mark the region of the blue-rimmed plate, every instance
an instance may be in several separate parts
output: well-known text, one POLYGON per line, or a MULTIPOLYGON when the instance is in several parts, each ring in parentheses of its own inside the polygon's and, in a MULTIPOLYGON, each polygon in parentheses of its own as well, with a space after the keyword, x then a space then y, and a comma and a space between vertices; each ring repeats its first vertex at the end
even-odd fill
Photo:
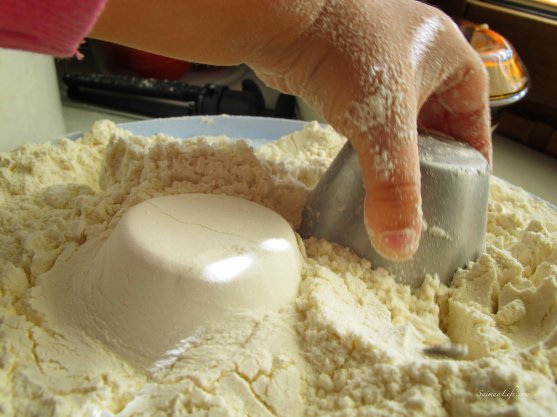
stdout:
MULTIPOLYGON (((192 116, 146 120, 119 124, 118 126, 130 131, 134 134, 144 136, 163 134, 179 138, 187 138, 197 136, 213 136, 224 135, 234 138, 245 138, 253 147, 268 142, 302 129, 307 122, 296 120, 260 117, 242 116, 223 116, 192 116)), ((83 134, 79 132, 66 135, 71 139, 76 139, 83 134)))

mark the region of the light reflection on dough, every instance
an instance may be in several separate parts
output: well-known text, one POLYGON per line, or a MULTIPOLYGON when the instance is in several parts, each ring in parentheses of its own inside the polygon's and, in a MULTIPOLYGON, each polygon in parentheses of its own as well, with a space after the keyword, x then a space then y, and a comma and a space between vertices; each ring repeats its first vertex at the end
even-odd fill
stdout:
POLYGON ((262 242, 260 246, 262 247, 260 248, 270 251, 275 251, 282 252, 287 251, 291 248, 291 244, 286 239, 278 238, 271 238, 273 239, 268 239, 262 242))
POLYGON ((213 283, 222 283, 229 282, 240 276, 254 263, 254 259, 252 255, 247 254, 245 255, 235 256, 211 263, 203 269, 202 277, 205 281, 213 283))

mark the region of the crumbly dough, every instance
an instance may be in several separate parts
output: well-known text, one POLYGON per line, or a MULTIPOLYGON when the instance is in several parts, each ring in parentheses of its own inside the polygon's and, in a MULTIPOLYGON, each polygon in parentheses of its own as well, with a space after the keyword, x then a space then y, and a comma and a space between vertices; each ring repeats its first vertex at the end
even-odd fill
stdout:
POLYGON ((546 416, 557 414, 557 215, 553 208, 495 177, 491 181, 486 253, 455 275, 450 289, 433 277, 427 277, 421 287, 413 291, 343 247, 311 238, 300 244, 302 255, 302 279, 296 301, 277 311, 243 311, 201 328, 175 345, 145 369, 132 366, 121 355, 82 326, 64 322, 43 307, 52 301, 46 288, 52 266, 67 262, 89 242, 109 236, 129 209, 143 201, 159 196, 188 193, 226 194, 254 201, 274 210, 296 228, 309 191, 345 141, 331 129, 309 124, 304 130, 254 150, 241 141, 232 143, 225 138, 196 138, 186 142, 163 136, 140 138, 102 121, 76 142, 63 139, 54 144, 30 145, 0 156, 0 414, 11 416, 144 416, 167 415, 208 416, 488 416, 495 415, 546 416), (461 360, 423 355, 422 348, 450 341, 468 345, 468 355, 461 360))

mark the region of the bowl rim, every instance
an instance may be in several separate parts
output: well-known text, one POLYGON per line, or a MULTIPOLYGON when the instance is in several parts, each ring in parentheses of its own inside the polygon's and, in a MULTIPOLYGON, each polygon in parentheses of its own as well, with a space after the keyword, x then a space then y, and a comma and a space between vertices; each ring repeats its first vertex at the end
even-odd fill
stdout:
MULTIPOLYGON (((246 139, 250 144, 257 146, 274 140, 304 128, 310 121, 253 116, 209 115, 211 116, 183 116, 168 118, 160 118, 121 123, 115 125, 127 130, 136 135, 149 136, 163 134, 182 139, 186 139, 198 136, 217 136, 224 135, 238 139, 246 139)), ((63 135, 63 137, 73 140, 80 138, 84 132, 79 131, 63 135)))

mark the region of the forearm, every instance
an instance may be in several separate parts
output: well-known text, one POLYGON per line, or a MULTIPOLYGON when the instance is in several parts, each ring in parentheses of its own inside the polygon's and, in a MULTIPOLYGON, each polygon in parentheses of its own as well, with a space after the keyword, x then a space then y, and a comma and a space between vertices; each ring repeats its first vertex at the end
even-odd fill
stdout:
POLYGON ((106 4, 105 8, 89 36, 181 59, 215 65, 233 65, 246 62, 262 47, 266 47, 279 39, 281 44, 287 44, 290 39, 294 41, 312 22, 318 15, 324 0, 192 0, 162 0, 155 3, 148 0, 109 0, 106 4))

